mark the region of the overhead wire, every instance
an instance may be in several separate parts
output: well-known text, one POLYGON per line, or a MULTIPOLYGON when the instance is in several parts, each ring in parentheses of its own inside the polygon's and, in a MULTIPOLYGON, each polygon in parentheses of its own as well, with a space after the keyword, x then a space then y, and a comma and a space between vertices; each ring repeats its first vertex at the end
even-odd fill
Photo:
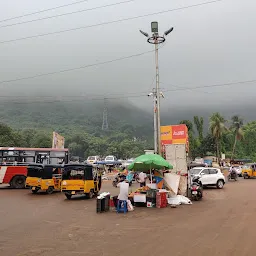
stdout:
MULTIPOLYGON (((19 104, 41 103, 56 103, 61 102, 59 103, 70 102, 75 102, 84 101, 85 99, 89 101, 97 101, 112 100, 126 98, 136 98, 147 97, 147 94, 145 93, 140 92, 135 95, 128 95, 124 94, 121 96, 105 97, 107 96, 101 97, 89 97, 80 99, 72 100, 60 100, 61 96, 56 96, 56 100, 46 101, 28 101, 24 102, 20 101, 21 102, 9 101, 9 100, 5 102, 2 101, 0 104, 10 103, 19 104)), ((199 86, 189 88, 171 89, 167 90, 163 90, 164 93, 179 91, 193 90, 201 88, 206 88, 223 87, 232 85, 245 84, 256 82, 256 78, 251 80, 246 80, 234 82, 215 84, 214 84, 199 86)))
POLYGON ((25 17, 35 15, 33 14, 37 14, 45 12, 54 10, 70 6, 86 2, 90 1, 88 0, 80 0, 82 1, 78 1, 63 5, 57 6, 50 8, 45 9, 34 12, 29 13, 17 16, 15 16, 13 17, 0 20, 0 23, 16 19, 25 17))
POLYGON ((58 34, 85 29, 99 26, 103 26, 118 23, 137 19, 151 16, 156 15, 167 13, 175 11, 187 9, 205 5, 220 2, 225 0, 211 0, 213 1, 209 1, 205 2, 177 8, 160 11, 152 13, 125 18, 120 19, 111 21, 94 24, 85 26, 78 27, 62 30, 51 32, 40 34, 29 36, 13 39, 8 40, 0 41, 0 44, 8 43, 13 42, 30 39, 53 35, 58 34))
MULTIPOLYGON (((30 76, 17 78, 8 80, 4 80, 0 81, 0 84, 8 83, 13 82, 19 81, 32 79, 45 76, 49 76, 57 74, 69 72, 77 70, 86 69, 86 68, 95 67, 99 66, 116 62, 132 58, 139 57, 141 56, 155 51, 156 50, 148 50, 150 51, 146 51, 139 53, 130 55, 117 58, 110 60, 88 64, 83 66, 66 69, 61 70, 57 71, 50 72, 38 74, 30 76)), ((164 47, 164 43, 160 48, 159 49, 163 48, 164 47)))
POLYGON ((61 70, 57 71, 50 72, 38 74, 30 76, 17 78, 8 80, 4 80, 0 81, 0 84, 8 83, 13 82, 19 81, 32 79, 45 76, 49 76, 61 73, 64 73, 82 69, 99 66, 103 65, 108 64, 119 61, 132 58, 141 56, 155 51, 153 50, 149 50, 151 51, 147 51, 131 55, 117 58, 115 59, 99 62, 86 65, 78 67, 66 69, 61 70))
POLYGON ((232 85, 244 84, 248 83, 252 83, 256 82, 256 79, 251 79, 253 80, 246 80, 235 82, 225 83, 217 84, 213 84, 201 86, 191 87, 185 87, 177 89, 172 89, 166 90, 163 92, 172 92, 179 91, 190 90, 194 90, 204 88, 209 88, 220 87, 232 85))
POLYGON ((108 7, 115 6, 128 3, 134 2, 136 0, 125 0, 127 1, 123 1, 115 3, 104 5, 99 6, 85 9, 80 10, 66 13, 60 14, 57 15, 44 17, 32 20, 25 21, 16 23, 9 24, 1 26, 0 27, 1 28, 10 27, 25 24, 34 22, 49 19, 56 18, 64 16, 71 15, 84 12, 91 11, 99 9, 107 8, 108 7))

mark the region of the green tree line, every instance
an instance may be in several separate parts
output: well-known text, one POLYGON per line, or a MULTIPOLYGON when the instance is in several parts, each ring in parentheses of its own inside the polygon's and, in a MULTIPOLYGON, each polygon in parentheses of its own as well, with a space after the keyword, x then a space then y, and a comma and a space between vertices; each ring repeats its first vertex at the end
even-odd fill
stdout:
POLYGON ((245 125, 243 120, 240 116, 236 115, 232 116, 231 120, 228 120, 218 112, 214 112, 209 118, 209 123, 205 124, 205 120, 202 117, 194 116, 193 120, 183 120, 179 123, 187 125, 189 133, 190 151, 190 155, 193 157, 209 155, 216 155, 216 157, 220 158, 222 152, 229 158, 249 158, 256 161, 256 121, 249 122, 245 125), (204 131, 205 125, 209 127, 208 130, 205 134, 204 131))
MULTIPOLYGON (((207 121, 198 116, 194 116, 192 120, 183 120, 179 123, 186 124, 188 128, 190 149, 189 153, 191 157, 210 155, 215 155, 220 158, 221 153, 225 153, 226 157, 235 158, 249 158, 256 161, 256 120, 245 124, 243 120, 240 116, 236 115, 228 120, 218 112, 212 114, 207 121), (207 126, 207 132, 205 131, 207 126)), ((137 127, 131 124, 125 124, 107 132, 96 129, 94 133, 89 132, 85 132, 80 129, 67 129, 63 128, 56 131, 61 133, 66 138, 65 147, 69 147, 71 155, 84 158, 90 155, 115 155, 119 158, 126 158, 135 157, 143 153, 145 149, 152 149, 153 145, 153 136, 149 131, 149 127, 137 127)), ((13 147, 51 147, 52 143, 52 129, 14 129, 2 123, 0 126, 0 146, 13 147)))
MULTIPOLYGON (((78 156, 83 159, 90 155, 114 155, 120 158, 129 158, 143 154, 144 150, 149 148, 151 143, 149 143, 144 137, 134 137, 133 134, 137 134, 133 126, 126 125, 121 127, 123 131, 116 130, 103 133, 98 132, 94 134, 90 134, 85 132, 75 130, 67 132, 63 131, 62 135, 65 137, 65 147, 68 147, 72 156, 78 156)), ((0 146, 5 147, 43 147, 50 148, 52 145, 52 131, 36 129, 13 130, 13 129, 5 124, 0 124, 0 146)))

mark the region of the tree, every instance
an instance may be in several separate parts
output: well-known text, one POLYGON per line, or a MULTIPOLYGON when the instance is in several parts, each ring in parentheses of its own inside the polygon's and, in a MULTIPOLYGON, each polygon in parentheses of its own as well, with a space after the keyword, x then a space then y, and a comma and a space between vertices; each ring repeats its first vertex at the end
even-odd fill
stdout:
POLYGON ((200 143, 201 142, 203 141, 203 135, 204 121, 203 117, 194 116, 194 123, 196 127, 198 134, 200 143))
POLYGON ((193 129, 193 123, 189 120, 182 120, 181 119, 180 124, 185 124, 187 126, 188 130, 188 131, 193 133, 194 132, 193 129))
POLYGON ((235 152, 237 141, 242 139, 244 134, 243 133, 242 127, 243 125, 243 119, 238 116, 239 115, 234 115, 231 119, 232 121, 231 128, 234 132, 234 138, 235 136, 232 152, 231 159, 233 159, 233 157, 235 153, 235 152))
POLYGON ((228 129, 225 127, 225 123, 226 121, 224 117, 218 112, 214 112, 210 117, 209 128, 215 140, 216 146, 216 156, 218 160, 220 156, 220 141, 222 137, 224 131, 228 129))
POLYGON ((13 131, 10 127, 5 124, 0 123, 0 145, 3 147, 14 147, 21 146, 22 141, 22 137, 17 133, 13 131))

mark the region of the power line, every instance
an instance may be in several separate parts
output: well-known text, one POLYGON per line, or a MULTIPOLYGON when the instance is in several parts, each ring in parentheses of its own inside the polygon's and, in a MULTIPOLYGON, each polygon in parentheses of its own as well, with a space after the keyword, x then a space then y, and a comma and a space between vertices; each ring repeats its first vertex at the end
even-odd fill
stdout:
POLYGON ((250 83, 256 82, 256 79, 252 79, 254 80, 247 80, 235 82, 225 83, 219 84, 215 84, 200 86, 193 87, 189 88, 190 87, 185 87, 178 89, 174 89, 166 90, 163 92, 168 92, 190 90, 194 90, 204 88, 208 88, 221 87, 225 86, 234 85, 250 83))
POLYGON ((50 8, 34 12, 25 14, 18 16, 13 17, 1 20, 0 19, 0 23, 15 19, 20 18, 26 17, 29 16, 36 14, 37 14, 53 10, 59 9, 65 7, 74 5, 90 1, 88 0, 80 0, 82 1, 77 1, 72 3, 63 5, 50 8))
POLYGON ((36 75, 24 77, 13 79, 0 81, 0 84, 8 83, 13 82, 25 80, 32 79, 45 76, 49 76, 61 73, 69 72, 82 69, 99 66, 103 65, 108 64, 119 61, 132 58, 141 56, 155 51, 153 50, 149 50, 151 51, 147 51, 136 54, 131 55, 117 58, 115 59, 110 60, 96 63, 90 64, 87 65, 74 68, 66 69, 61 70, 52 72, 38 74, 36 75))
MULTIPOLYGON (((8 83, 13 82, 19 81, 32 79, 45 76, 49 76, 61 73, 69 72, 82 69, 99 66, 112 63, 114 62, 121 61, 123 60, 141 56, 155 51, 156 50, 149 50, 151 51, 147 51, 135 54, 117 58, 115 59, 105 61, 96 63, 94 63, 83 66, 67 69, 45 73, 43 73, 31 76, 18 78, 13 79, 9 80, 4 80, 0 81, 0 84, 8 83)), ((160 49, 164 47, 164 45, 161 45, 163 46, 158 49, 160 49)))
POLYGON ((100 26, 108 25, 126 21, 133 20, 137 19, 166 13, 175 11, 187 9, 200 6, 214 3, 223 1, 225 0, 212 0, 214 1, 210 1, 192 5, 181 7, 173 9, 165 10, 157 12, 142 15, 126 18, 120 19, 112 21, 99 23, 86 26, 79 27, 68 29, 52 32, 41 34, 24 37, 9 40, 1 41, 0 40, 0 44, 8 43, 18 41, 24 40, 41 37, 48 36, 56 34, 59 34, 67 32, 73 31, 90 28, 100 26))
MULTIPOLYGON (((247 80, 235 82, 226 83, 218 84, 212 84, 208 85, 200 86, 189 88, 184 88, 169 90, 165 90, 162 92, 169 93, 167 92, 181 91, 198 89, 203 88, 223 87, 233 85, 243 84, 256 82, 256 79, 252 79, 254 80, 247 80)), ((97 101, 112 100, 126 98, 136 98, 147 97, 147 94, 142 93, 138 93, 135 95, 130 95, 132 96, 126 95, 125 95, 117 97, 95 97, 87 98, 88 101, 97 101)), ((23 102, 11 101, 1 102, 0 105, 3 104, 7 103, 20 104, 41 103, 58 103, 71 102, 75 102, 84 101, 84 99, 68 100, 62 101, 64 100, 56 99, 58 98, 57 96, 55 100, 47 101, 35 101, 23 102)))
POLYGON ((60 17, 74 14, 83 12, 95 10, 109 7, 123 4, 133 2, 136 0, 127 0, 129 1, 124 1, 111 4, 104 5, 91 8, 81 10, 65 13, 52 16, 45 17, 32 20, 21 22, 10 24, 5 25, 1 26, 0 27, 1 28, 9 27, 18 25, 30 23, 43 20, 49 19, 56 18, 60 17))

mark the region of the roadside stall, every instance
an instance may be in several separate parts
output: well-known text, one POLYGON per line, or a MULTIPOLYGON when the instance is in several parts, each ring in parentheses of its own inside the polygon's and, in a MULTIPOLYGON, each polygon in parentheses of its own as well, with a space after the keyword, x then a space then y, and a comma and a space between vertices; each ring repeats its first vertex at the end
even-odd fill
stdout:
POLYGON ((126 213, 126 212, 134 210, 133 206, 140 207, 149 207, 164 208, 168 206, 168 204, 172 207, 181 204, 191 204, 191 201, 182 194, 185 186, 182 181, 181 175, 171 173, 172 165, 159 155, 155 154, 146 154, 140 156, 134 160, 134 162, 128 166, 129 173, 126 179, 116 185, 120 188, 119 196, 113 195, 110 196, 109 205, 110 206, 107 210, 126 213), (133 174, 129 172, 140 173, 137 177, 140 181, 140 187, 129 193, 129 185, 128 176, 133 174), (148 182, 141 181, 141 177, 145 177, 146 175, 148 182))
POLYGON ((146 154, 140 156, 134 160, 134 162, 128 166, 128 169, 138 172, 143 172, 149 175, 149 183, 144 186, 137 189, 136 191, 129 194, 129 199, 134 205, 138 206, 142 206, 162 208, 167 206, 167 192, 169 191, 164 188, 164 173, 173 168, 168 162, 159 155, 155 154, 146 154))

